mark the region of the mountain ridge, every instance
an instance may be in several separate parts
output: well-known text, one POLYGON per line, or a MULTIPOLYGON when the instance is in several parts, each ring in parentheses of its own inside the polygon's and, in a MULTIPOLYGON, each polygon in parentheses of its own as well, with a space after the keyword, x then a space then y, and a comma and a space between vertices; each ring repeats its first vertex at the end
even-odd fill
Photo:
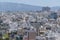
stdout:
POLYGON ((32 11, 37 10, 41 10, 42 7, 38 6, 34 6, 26 4, 18 3, 12 3, 8 2, 10 3, 6 2, 0 2, 0 11, 32 11))

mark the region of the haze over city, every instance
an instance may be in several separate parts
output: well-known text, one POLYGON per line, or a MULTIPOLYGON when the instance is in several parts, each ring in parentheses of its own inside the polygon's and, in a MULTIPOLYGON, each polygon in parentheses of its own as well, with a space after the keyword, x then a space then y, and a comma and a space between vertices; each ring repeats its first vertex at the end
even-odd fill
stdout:
POLYGON ((60 0, 0 0, 0 40, 60 40, 60 0))
POLYGON ((0 2, 10 2, 17 3, 21 3, 30 5, 41 6, 51 6, 49 7, 56 6, 60 6, 60 0, 0 0, 0 2))

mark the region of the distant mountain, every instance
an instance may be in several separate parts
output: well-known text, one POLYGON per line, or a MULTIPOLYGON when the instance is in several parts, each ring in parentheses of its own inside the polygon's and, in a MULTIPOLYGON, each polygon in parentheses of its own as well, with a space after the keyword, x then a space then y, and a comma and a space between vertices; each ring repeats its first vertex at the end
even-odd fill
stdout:
MULTIPOLYGON (((26 4, 19 3, 15 3, 5 2, 0 2, 0 11, 40 11, 42 8, 42 6, 34 6, 26 4)), ((55 11, 59 9, 60 9, 60 7, 58 6, 54 7, 51 7, 51 10, 55 11)))
POLYGON ((39 6, 37 6, 27 5, 27 4, 15 3, 4 2, 0 2, 0 11, 32 11, 41 10, 43 8, 39 6))

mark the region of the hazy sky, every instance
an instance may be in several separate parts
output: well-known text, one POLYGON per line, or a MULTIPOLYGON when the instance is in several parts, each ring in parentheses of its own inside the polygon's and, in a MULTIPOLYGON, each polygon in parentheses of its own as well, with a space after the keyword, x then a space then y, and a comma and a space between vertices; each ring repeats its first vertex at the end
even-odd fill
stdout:
POLYGON ((22 3, 31 5, 42 6, 60 6, 60 0, 0 0, 0 2, 11 2, 18 3, 22 3))

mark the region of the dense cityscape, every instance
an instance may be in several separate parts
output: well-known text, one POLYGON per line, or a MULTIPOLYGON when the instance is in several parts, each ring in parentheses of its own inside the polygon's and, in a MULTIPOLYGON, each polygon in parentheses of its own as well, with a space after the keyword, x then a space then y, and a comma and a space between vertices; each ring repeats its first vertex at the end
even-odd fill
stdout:
POLYGON ((36 11, 32 12, 34 11, 26 12, 22 11, 24 12, 8 12, 10 11, 6 12, 0 12, 0 40, 60 40, 60 11, 59 10, 55 11, 51 11, 49 7, 44 7, 44 9, 43 7, 41 11, 36 11))

